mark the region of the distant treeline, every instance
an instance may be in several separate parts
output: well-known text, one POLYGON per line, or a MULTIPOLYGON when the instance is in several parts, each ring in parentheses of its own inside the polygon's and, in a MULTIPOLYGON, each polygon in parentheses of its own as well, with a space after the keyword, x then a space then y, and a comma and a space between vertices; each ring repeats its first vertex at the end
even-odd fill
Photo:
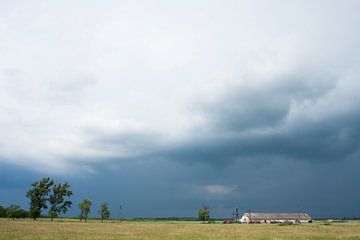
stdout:
POLYGON ((156 218, 132 218, 131 221, 194 221, 198 220, 198 218, 190 217, 158 217, 156 218))
MULTIPOLYGON (((156 218, 136 218, 128 219, 126 220, 133 221, 198 221, 199 219, 200 218, 192 217, 158 217, 156 218)), ((225 219, 223 218, 209 218, 208 221, 222 221, 225 219)))
POLYGON ((0 205, 0 217, 3 218, 13 218, 11 219, 20 218, 25 218, 29 217, 29 212, 23 209, 18 205, 13 204, 8 207, 4 207, 0 205))

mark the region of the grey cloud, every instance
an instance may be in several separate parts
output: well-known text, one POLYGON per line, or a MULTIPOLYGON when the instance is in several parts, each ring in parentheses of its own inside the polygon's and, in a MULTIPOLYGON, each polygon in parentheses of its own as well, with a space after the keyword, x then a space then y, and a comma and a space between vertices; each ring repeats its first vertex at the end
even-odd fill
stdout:
MULTIPOLYGON (((207 105, 202 109, 204 115, 208 120, 207 130, 208 136, 201 139, 194 139, 182 145, 173 148, 163 153, 165 157, 186 162, 201 162, 219 165, 226 165, 235 160, 253 157, 263 157, 267 158, 284 157, 289 159, 315 162, 340 161, 346 159, 360 149, 360 112, 357 104, 360 100, 355 92, 345 92, 337 89, 342 76, 335 80, 330 78, 327 82, 321 81, 317 82, 315 77, 310 78, 305 76, 287 76, 288 80, 284 81, 276 81, 273 86, 266 85, 255 88, 242 88, 232 90, 219 101, 212 105, 207 105), (332 91, 339 91, 331 102, 341 102, 347 98, 352 98, 353 102, 345 112, 330 105, 323 106, 320 113, 314 112, 313 115, 321 115, 318 120, 309 119, 305 110, 289 120, 294 101, 300 104, 308 102, 314 105, 326 98, 332 91), (293 79, 298 79, 294 83, 293 79)), ((358 89, 358 85, 350 83, 352 88, 358 89)))
POLYGON ((306 100, 315 100, 320 98, 335 86, 336 80, 333 76, 323 76, 313 73, 295 73, 289 75, 281 76, 276 79, 272 79, 271 84, 262 83, 251 86, 252 78, 246 79, 250 84, 250 86, 243 86, 235 87, 225 93, 223 97, 214 104, 200 105, 199 109, 206 117, 215 128, 220 129, 234 131, 240 131, 254 128, 271 127, 275 127, 282 122, 289 112, 292 101, 300 102, 306 100))
MULTIPOLYGON (((317 82, 313 82, 320 76, 308 74, 307 76, 301 75, 287 76, 275 81, 273 85, 235 88, 228 92, 217 102, 211 104, 199 105, 198 109, 206 120, 206 124, 197 129, 190 129, 194 132, 200 131, 201 137, 190 137, 177 142, 167 142, 164 135, 149 131, 117 133, 88 132, 93 135, 88 147, 107 150, 114 153, 118 152, 120 157, 111 159, 147 159, 162 158, 181 162, 186 164, 205 163, 219 167, 230 165, 235 161, 252 158, 261 159, 265 164, 269 159, 282 158, 320 163, 331 161, 343 161, 360 149, 360 112, 357 106, 359 99, 354 93, 340 90, 338 84, 342 77, 324 76, 317 82), (353 102, 345 112, 337 108, 332 108, 331 102, 340 102, 349 97, 353 98, 353 102), (309 108, 315 109, 309 118, 306 107, 294 116, 291 115, 294 107, 294 102, 299 105, 310 102, 309 108), (330 102, 318 113, 319 107, 313 107, 325 99, 334 91, 339 93, 333 94, 330 102), (121 155, 124 151, 128 154, 122 158, 121 155), (313 120, 317 115, 319 115, 318 120, 313 120)), ((350 89, 359 87, 350 81, 350 89)))

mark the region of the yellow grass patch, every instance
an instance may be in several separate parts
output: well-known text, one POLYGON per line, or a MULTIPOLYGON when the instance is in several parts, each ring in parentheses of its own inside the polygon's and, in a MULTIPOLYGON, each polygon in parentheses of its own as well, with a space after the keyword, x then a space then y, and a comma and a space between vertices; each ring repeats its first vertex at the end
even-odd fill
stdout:
POLYGON ((40 239, 71 239, 75 240, 88 239, 94 239, 98 240, 103 239, 122 239, 137 240, 144 239, 148 240, 155 239, 165 240, 172 239, 202 239, 213 240, 248 239, 274 239, 278 240, 285 239, 360 239, 360 221, 350 221, 342 223, 332 223, 329 225, 322 222, 317 222, 310 224, 306 224, 286 226, 281 226, 274 224, 253 225, 241 224, 202 224, 198 222, 166 221, 125 222, 106 222, 102 223, 98 221, 81 222, 73 220, 56 220, 53 222, 46 220, 33 221, 29 220, 13 220, 0 219, 0 240, 19 239, 35 240, 40 239))

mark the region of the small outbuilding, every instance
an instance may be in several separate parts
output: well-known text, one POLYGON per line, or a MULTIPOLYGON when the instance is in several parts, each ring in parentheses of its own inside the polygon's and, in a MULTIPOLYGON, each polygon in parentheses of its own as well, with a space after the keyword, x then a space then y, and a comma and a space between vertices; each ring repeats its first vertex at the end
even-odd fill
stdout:
POLYGON ((264 213, 250 212, 246 212, 239 220, 240 223, 282 223, 286 222, 297 223, 308 223, 312 222, 312 219, 309 214, 305 213, 264 213))

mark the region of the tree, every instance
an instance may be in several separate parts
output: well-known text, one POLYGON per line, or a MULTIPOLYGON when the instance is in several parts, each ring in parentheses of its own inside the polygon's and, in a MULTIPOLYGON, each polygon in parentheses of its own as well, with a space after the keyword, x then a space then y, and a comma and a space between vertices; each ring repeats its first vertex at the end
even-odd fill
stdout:
POLYGON ((0 218, 6 217, 7 216, 6 213, 6 209, 2 206, 0 204, 0 218))
POLYGON ((80 216, 80 220, 84 219, 86 223, 86 221, 89 213, 90 213, 92 204, 91 200, 87 199, 84 199, 79 205, 79 207, 81 211, 80 216))
POLYGON ((105 218, 105 220, 109 219, 110 215, 110 213, 108 209, 108 205, 110 204, 107 203, 102 203, 99 211, 102 223, 105 218))
POLYGON ((16 214, 16 217, 19 218, 27 218, 28 216, 28 212, 27 211, 23 209, 19 209, 16 214))
POLYGON ((200 220, 204 223, 210 218, 210 211, 208 207, 204 205, 203 207, 199 209, 198 213, 199 219, 200 220))
POLYGON ((7 217, 12 218, 14 220, 15 217, 19 217, 17 215, 18 211, 22 208, 20 206, 15 204, 11 204, 6 210, 6 213, 7 217))
POLYGON ((73 194, 74 193, 70 190, 70 186, 66 181, 63 185, 60 183, 53 185, 49 198, 50 207, 49 214, 50 218, 51 216, 51 220, 56 217, 60 215, 62 213, 66 213, 69 208, 71 208, 72 203, 70 200, 66 200, 64 199, 65 197, 70 198, 73 194))
POLYGON ((13 204, 7 208, 5 209, 5 213, 4 217, 8 217, 13 219, 14 221, 14 218, 24 218, 28 217, 28 212, 20 207, 19 205, 13 204))
POLYGON ((46 201, 47 203, 47 197, 50 191, 51 186, 54 184, 54 181, 49 178, 44 178, 40 180, 31 184, 32 188, 26 193, 26 197, 30 199, 30 216, 35 220, 39 217, 42 211, 42 209, 47 209, 46 201))

